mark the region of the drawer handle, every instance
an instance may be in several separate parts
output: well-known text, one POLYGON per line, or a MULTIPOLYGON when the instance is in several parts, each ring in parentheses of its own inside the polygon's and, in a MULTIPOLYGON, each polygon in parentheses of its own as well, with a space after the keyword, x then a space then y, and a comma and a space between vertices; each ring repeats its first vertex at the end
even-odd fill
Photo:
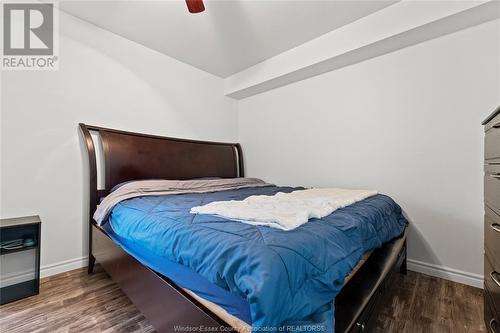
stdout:
POLYGON ((500 224, 496 223, 494 223, 489 226, 495 231, 500 233, 500 224))
POLYGON ((500 174, 491 174, 490 176, 493 178, 498 179, 500 179, 500 174))
POLYGON ((496 327, 496 321, 494 318, 490 320, 489 323, 489 327, 491 331, 491 332, 495 333, 497 331, 494 328, 495 325, 496 327))
POLYGON ((356 323, 357 327, 359 327, 362 332, 363 332, 365 331, 365 327, 364 323, 358 323, 360 322, 356 323))
POLYGON ((493 281, 493 283, 494 281, 496 285, 500 287, 500 280, 497 280, 499 279, 495 276, 499 274, 495 271, 494 271, 490 273, 490 276, 493 281))
POLYGON ((498 122, 497 122, 493 124, 492 125, 491 127, 496 129, 500 128, 500 121, 498 122))

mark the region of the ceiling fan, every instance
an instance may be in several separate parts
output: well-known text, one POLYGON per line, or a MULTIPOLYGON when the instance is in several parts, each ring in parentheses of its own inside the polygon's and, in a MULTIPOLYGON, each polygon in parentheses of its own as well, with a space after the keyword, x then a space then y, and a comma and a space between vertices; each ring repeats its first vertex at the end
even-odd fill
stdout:
POLYGON ((205 10, 205 6, 204 5, 203 0, 185 0, 189 11, 191 13, 199 13, 204 11, 205 10))

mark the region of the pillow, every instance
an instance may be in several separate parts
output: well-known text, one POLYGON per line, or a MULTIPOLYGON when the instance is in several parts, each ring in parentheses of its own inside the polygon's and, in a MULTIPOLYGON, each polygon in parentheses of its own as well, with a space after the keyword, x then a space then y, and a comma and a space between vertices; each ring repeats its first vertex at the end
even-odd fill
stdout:
MULTIPOLYGON (((115 191, 124 185, 135 181, 148 180, 162 180, 160 179, 139 179, 135 180, 132 180, 123 182, 116 185, 111 189, 110 193, 115 191)), ((210 180, 221 179, 221 177, 201 177, 199 178, 194 178, 189 180, 210 180)))

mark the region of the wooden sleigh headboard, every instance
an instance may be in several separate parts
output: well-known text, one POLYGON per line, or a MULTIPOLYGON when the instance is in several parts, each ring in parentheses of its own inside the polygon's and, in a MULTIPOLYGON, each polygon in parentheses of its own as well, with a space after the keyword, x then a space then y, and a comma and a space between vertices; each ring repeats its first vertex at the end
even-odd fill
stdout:
POLYGON ((241 147, 238 143, 228 143, 201 141, 158 136, 124 131, 87 125, 80 122, 79 126, 83 135, 87 149, 89 164, 89 220, 93 222, 92 216, 101 197, 106 196, 114 186, 126 181, 149 179, 170 179, 180 180, 207 177, 235 178, 244 176, 243 161, 241 147), (98 175, 96 149, 96 144, 90 132, 98 133, 102 146, 104 165, 104 188, 98 189, 97 179, 98 175))

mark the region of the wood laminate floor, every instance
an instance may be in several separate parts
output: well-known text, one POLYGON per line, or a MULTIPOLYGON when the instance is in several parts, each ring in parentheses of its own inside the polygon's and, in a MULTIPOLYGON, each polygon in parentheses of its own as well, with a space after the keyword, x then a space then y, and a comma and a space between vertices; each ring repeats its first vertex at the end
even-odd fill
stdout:
MULTIPOLYGON (((18 333, 37 332, 154 332, 153 328, 129 300, 104 272, 99 267, 94 275, 87 275, 84 269, 77 270, 53 276, 42 280, 41 291, 39 295, 0 307, 0 332, 18 333)), ((407 333, 486 332, 483 318, 482 290, 409 271, 407 276, 398 276, 397 288, 391 300, 383 309, 375 333, 407 333)))

